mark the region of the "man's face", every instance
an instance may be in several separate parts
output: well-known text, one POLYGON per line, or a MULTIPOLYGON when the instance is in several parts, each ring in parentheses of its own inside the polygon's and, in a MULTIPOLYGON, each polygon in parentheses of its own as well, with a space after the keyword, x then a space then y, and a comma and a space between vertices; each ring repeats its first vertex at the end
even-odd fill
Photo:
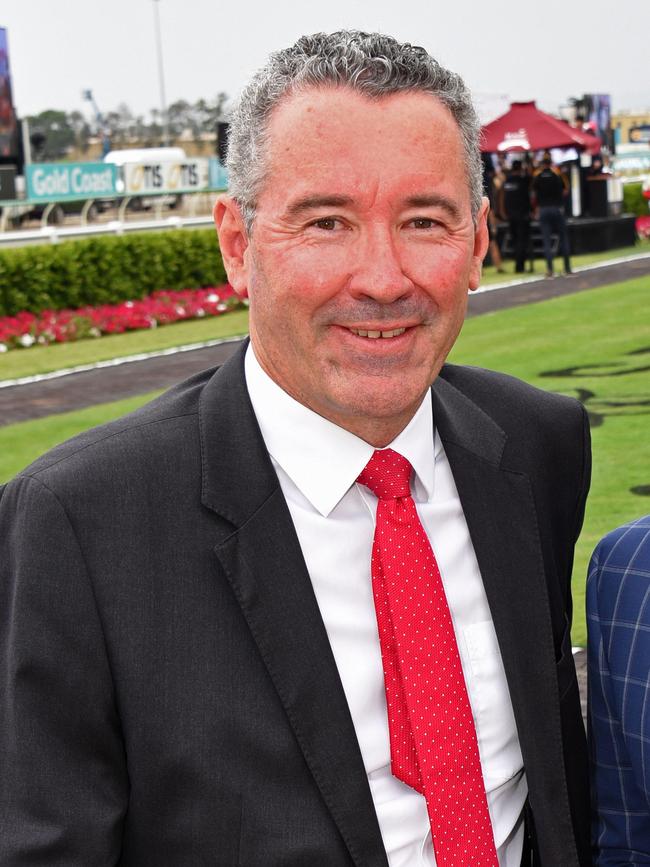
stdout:
POLYGON ((224 256, 233 288, 250 296, 250 336, 260 365, 290 395, 316 412, 378 446, 390 442, 407 424, 439 371, 460 330, 465 313, 468 288, 477 288, 487 242, 486 201, 474 226, 460 134, 451 114, 435 97, 422 93, 404 93, 371 100, 346 88, 322 88, 294 94, 278 106, 270 119, 266 171, 250 239, 231 230, 239 218, 236 205, 227 199, 215 210, 224 256))

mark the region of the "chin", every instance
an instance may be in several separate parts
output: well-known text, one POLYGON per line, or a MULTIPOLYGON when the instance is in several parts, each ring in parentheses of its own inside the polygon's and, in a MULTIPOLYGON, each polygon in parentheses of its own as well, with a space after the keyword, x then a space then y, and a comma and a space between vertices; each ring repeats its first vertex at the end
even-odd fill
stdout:
POLYGON ((340 395, 331 403, 336 409, 337 414, 340 418, 367 419, 375 419, 379 421, 394 419, 414 414, 422 399, 424 392, 405 394, 403 389, 377 392, 376 390, 364 392, 360 389, 346 399, 340 395))

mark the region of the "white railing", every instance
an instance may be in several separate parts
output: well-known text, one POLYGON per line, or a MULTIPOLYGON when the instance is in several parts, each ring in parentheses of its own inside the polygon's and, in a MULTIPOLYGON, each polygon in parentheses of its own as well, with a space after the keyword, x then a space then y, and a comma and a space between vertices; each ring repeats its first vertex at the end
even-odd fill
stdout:
POLYGON ((105 223, 68 226, 57 226, 47 225, 34 229, 0 232, 0 247, 13 246, 36 243, 56 243, 68 239, 108 234, 120 235, 125 233, 155 230, 207 227, 213 225, 213 218, 209 215, 197 216, 187 216, 171 215, 160 219, 155 218, 139 220, 112 220, 105 223))

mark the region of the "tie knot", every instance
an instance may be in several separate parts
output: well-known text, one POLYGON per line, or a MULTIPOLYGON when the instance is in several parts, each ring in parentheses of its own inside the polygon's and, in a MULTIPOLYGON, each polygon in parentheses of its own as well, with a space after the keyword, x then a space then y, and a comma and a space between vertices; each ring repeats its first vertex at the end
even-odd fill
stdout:
POLYGON ((410 478, 412 471, 412 466, 406 458, 391 449, 385 449, 375 451, 364 469, 358 477, 357 481, 368 488, 380 499, 392 499, 410 496, 410 478))

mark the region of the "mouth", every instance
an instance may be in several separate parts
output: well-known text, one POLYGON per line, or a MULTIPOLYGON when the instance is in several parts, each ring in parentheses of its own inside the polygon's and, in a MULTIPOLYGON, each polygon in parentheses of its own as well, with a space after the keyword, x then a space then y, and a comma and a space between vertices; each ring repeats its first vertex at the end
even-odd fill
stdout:
POLYGON ((407 327, 403 327, 386 330, 374 330, 359 328, 355 328, 349 327, 347 330, 358 336, 371 339, 391 339, 399 336, 405 333, 407 327))

